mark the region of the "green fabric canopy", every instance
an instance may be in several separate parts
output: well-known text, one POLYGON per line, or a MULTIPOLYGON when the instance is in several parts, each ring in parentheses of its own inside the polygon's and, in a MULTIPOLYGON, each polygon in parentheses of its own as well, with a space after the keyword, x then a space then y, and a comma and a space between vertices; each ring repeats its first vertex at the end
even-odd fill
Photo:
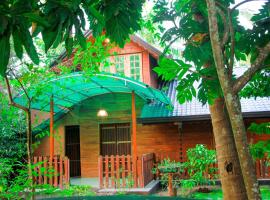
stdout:
MULTIPOLYGON (((54 103, 54 113, 59 115, 59 114, 68 112, 70 108, 84 100, 96 96, 111 93, 130 93, 133 91, 139 96, 148 102, 152 102, 163 103, 167 105, 171 104, 169 99, 162 91, 152 88, 145 84, 130 78, 108 73, 101 73, 93 75, 88 75, 82 72, 76 72, 71 74, 58 76, 54 78, 50 79, 45 82, 39 84, 31 89, 28 93, 31 99, 33 96, 33 100, 31 104, 31 108, 48 112, 50 111, 50 99, 53 95, 54 103)), ((23 106, 27 106, 27 99, 23 91, 14 98, 15 102, 23 106)))

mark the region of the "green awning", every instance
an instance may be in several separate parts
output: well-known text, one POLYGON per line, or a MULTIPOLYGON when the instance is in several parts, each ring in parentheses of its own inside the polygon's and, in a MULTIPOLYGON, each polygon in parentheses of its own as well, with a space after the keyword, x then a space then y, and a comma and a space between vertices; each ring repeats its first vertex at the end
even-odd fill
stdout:
MULTIPOLYGON (((50 99, 53 94, 54 101, 54 114, 67 113, 70 108, 84 100, 96 96, 111 93, 130 93, 133 91, 139 96, 143 99, 148 102, 153 102, 162 103, 166 105, 171 105, 170 101, 166 95, 161 91, 153 88, 141 82, 125 77, 113 74, 107 73, 101 73, 93 75, 88 75, 82 72, 78 72, 70 74, 58 76, 39 84, 28 92, 29 96, 34 99, 31 104, 31 108, 48 112, 50 111, 50 99)), ((27 106, 27 99, 23 91, 14 98, 15 102, 23 106, 27 106)))

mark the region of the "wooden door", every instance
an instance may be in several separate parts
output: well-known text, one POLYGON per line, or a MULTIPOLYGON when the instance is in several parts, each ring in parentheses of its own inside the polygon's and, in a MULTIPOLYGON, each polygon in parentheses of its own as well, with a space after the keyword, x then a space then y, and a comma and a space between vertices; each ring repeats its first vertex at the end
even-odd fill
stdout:
POLYGON ((131 141, 130 128, 130 124, 128 123, 123 123, 119 124, 104 124, 100 125, 100 146, 101 152, 100 152, 102 156, 109 155, 130 155, 131 153, 131 141))
POLYGON ((70 177, 72 177, 81 176, 81 172, 80 153, 80 130, 79 126, 66 126, 65 129, 65 149, 66 155, 70 160, 70 177))

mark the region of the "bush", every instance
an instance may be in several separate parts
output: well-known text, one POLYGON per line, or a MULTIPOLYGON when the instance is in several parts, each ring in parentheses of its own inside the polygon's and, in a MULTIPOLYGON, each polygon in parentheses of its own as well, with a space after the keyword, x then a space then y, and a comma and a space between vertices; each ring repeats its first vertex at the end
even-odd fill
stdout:
POLYGON ((182 186, 187 188, 191 188, 195 186, 201 186, 205 185, 214 184, 213 178, 216 178, 216 174, 217 168, 213 167, 212 165, 216 163, 216 151, 214 150, 208 150, 205 145, 199 144, 197 144, 195 148, 188 149, 187 152, 187 158, 188 158, 187 162, 183 163, 184 166, 187 171, 190 178, 189 180, 184 180, 181 182, 182 186))

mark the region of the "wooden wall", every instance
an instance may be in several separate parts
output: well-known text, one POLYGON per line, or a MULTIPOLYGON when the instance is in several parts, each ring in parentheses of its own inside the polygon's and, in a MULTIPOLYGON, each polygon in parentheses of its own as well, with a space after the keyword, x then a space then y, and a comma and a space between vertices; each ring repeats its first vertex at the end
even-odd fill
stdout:
POLYGON ((180 141, 180 136, 178 130, 178 126, 173 124, 174 123, 166 123, 162 124, 158 124, 146 125, 139 124, 137 127, 137 141, 138 155, 140 155, 148 153, 174 153, 180 155, 179 153, 180 141))
POLYGON ((181 142, 180 149, 180 155, 181 153, 180 160, 182 161, 186 161, 186 152, 189 148, 193 148, 198 144, 202 144, 206 145, 208 149, 214 149, 215 147, 213 135, 211 122, 207 120, 208 121, 205 121, 183 122, 182 128, 180 132, 180 138, 181 142))
MULTIPOLYGON (((99 125, 106 123, 114 123, 131 122, 131 94, 108 94, 95 97, 87 100, 76 106, 62 119, 56 123, 55 140, 55 153, 58 154, 65 155, 65 143, 64 138, 65 126, 70 125, 80 125, 80 140, 81 144, 80 148, 81 154, 81 171, 82 177, 98 177, 98 157, 100 153, 100 148, 99 125), (97 111, 102 108, 108 111, 109 116, 103 119, 96 116, 97 111)), ((211 123, 208 119, 207 121, 187 122, 183 122, 182 127, 175 123, 149 124, 147 125, 137 124, 137 150, 139 156, 146 153, 160 153, 169 154, 173 153, 182 161, 186 161, 186 150, 195 147, 196 144, 204 144, 209 148, 214 149, 215 147, 211 123)), ((49 155, 49 138, 45 136, 35 153, 35 155, 49 155)), ((259 139, 270 139, 270 136, 258 136, 249 133, 249 142, 255 142, 259 139)), ((137 95, 136 100, 137 116, 140 116, 140 112, 141 108, 144 103, 137 95)), ((253 121, 262 122, 269 121, 269 119, 251 119, 247 121, 247 125, 253 121)))
POLYGON ((118 55, 139 54, 141 54, 142 58, 142 82, 143 82, 151 86, 152 87, 157 88, 157 77, 155 72, 153 72, 150 66, 150 55, 148 51, 136 43, 132 41, 131 41, 127 43, 126 43, 123 48, 115 47, 110 50, 111 55, 112 54, 116 51, 118 55))
MULTIPOLYGON (((65 147, 64 138, 64 127, 68 125, 80 125, 80 142, 81 146, 80 150, 81 156, 81 169, 82 177, 98 177, 98 163, 97 163, 100 152, 99 124, 108 123, 112 123, 131 122, 131 94, 118 94, 109 94, 97 96, 93 98, 87 100, 76 106, 62 119, 58 122, 55 129, 57 140, 55 138, 55 154, 64 154, 65 147), (100 108, 107 110, 109 116, 105 118, 101 118, 97 117, 97 113, 100 108)), ((49 137, 43 138, 39 147, 35 152, 35 155, 49 155, 49 137)), ((136 108, 137 116, 139 116, 141 108, 144 102, 140 97, 136 96, 136 108)))

